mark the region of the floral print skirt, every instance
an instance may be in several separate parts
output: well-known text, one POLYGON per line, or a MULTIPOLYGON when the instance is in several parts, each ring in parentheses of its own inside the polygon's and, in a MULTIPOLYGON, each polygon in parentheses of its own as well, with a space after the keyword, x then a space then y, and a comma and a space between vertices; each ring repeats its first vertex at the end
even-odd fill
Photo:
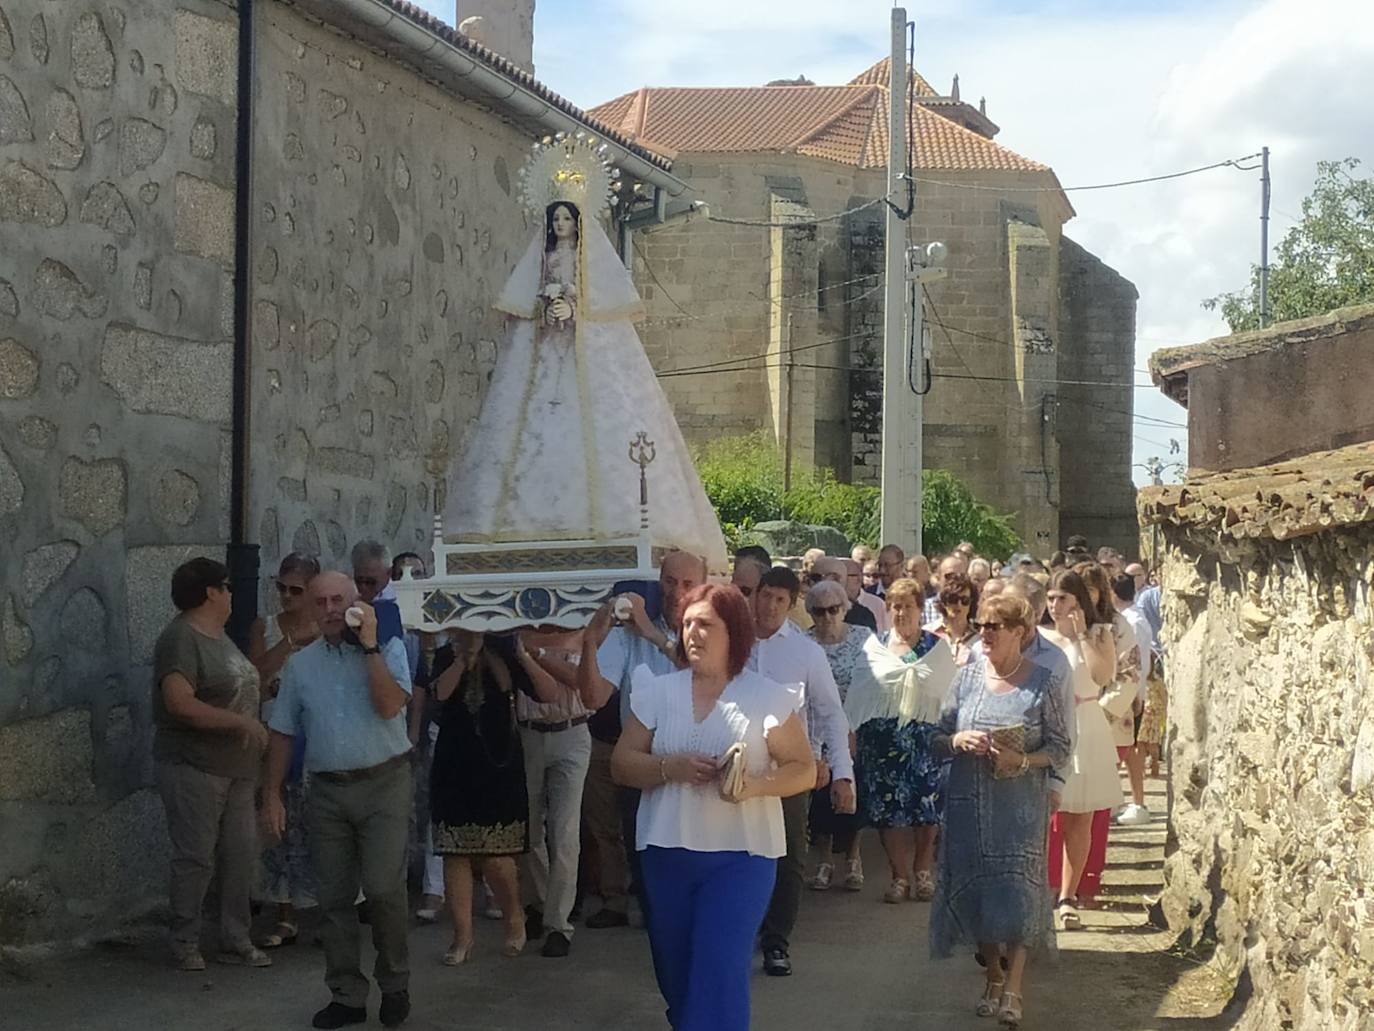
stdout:
POLYGON ((858 809, 866 825, 881 828, 937 825, 941 820, 947 762, 934 757, 931 744, 939 728, 929 723, 910 722, 899 728, 896 717, 866 721, 857 730, 858 809))

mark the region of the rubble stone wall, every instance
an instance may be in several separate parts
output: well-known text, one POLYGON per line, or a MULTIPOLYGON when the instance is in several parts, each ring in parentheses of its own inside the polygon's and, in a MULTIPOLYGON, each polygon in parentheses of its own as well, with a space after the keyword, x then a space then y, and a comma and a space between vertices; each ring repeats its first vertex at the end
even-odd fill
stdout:
POLYGON ((1164 911, 1170 926, 1250 996, 1240 1029, 1365 1029, 1374 1006, 1374 747, 1374 690, 1371 686, 1371 588, 1374 533, 1368 528, 1334 529, 1285 544, 1263 539, 1239 545, 1218 545, 1215 532, 1190 531, 1166 524, 1165 621, 1172 797, 1164 911))
POLYGON ((221 555, 227 533, 237 29, 234 6, 212 0, 77 2, 0 0, 0 530, 0 796, 0 948, 82 937, 155 903, 165 890, 165 845, 160 803, 150 786, 149 667, 153 642, 171 612, 168 584, 173 567, 194 554, 221 555))

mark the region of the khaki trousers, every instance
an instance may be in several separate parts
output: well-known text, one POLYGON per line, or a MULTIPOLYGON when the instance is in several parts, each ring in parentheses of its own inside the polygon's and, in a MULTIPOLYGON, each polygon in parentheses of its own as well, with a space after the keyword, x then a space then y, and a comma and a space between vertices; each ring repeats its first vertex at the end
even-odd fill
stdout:
POLYGON ((365 1006, 370 984, 361 971, 360 925, 355 905, 360 887, 366 898, 376 956, 373 975, 382 994, 408 989, 408 909, 406 879, 409 822, 413 801, 413 775, 409 764, 402 763, 366 778, 339 784, 319 775, 312 778, 307 813, 311 859, 316 874, 322 922, 321 934, 326 960, 326 983, 335 1002, 354 1007, 365 1006))
POLYGON ((255 869, 257 838, 255 826, 254 780, 215 776, 185 764, 158 762, 156 778, 166 813, 171 849, 169 901, 172 915, 172 937, 175 945, 199 947, 204 899, 216 872, 216 859, 219 867, 220 942, 223 949, 234 952, 250 946, 250 892, 255 869))
POLYGON ((591 757, 582 799, 582 816, 585 833, 593 844, 596 858, 597 882, 596 889, 608 910, 626 912, 629 875, 622 825, 618 786, 611 780, 610 765, 614 745, 592 738, 591 757))

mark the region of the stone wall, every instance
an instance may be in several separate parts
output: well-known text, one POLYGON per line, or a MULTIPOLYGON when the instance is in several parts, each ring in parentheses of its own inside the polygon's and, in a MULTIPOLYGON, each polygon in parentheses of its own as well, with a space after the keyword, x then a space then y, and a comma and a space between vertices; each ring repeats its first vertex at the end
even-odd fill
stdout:
POLYGON ((44 0, 2 0, 0 7, 0 426, 0 657, 0 947, 85 935, 153 903, 163 892, 166 850, 160 803, 151 789, 149 710, 151 645, 172 611, 167 586, 171 569, 192 554, 222 554, 226 528, 231 364, 236 25, 233 6, 208 0, 55 4, 44 0))
POLYGON ((282 555, 293 550, 316 554, 326 566, 345 566, 351 545, 373 536, 396 549, 428 550, 435 512, 442 512, 448 466, 475 421, 501 338, 501 319, 491 306, 535 230, 516 199, 515 178, 530 143, 524 134, 458 100, 393 62, 280 4, 263 4, 255 136, 254 191, 252 498, 265 586, 282 555))
MULTIPOLYGON (((1374 1005, 1374 809, 1374 691, 1371 687, 1371 580, 1374 575, 1374 530, 1338 526, 1285 544, 1265 537, 1232 544, 1213 527, 1190 529, 1165 523, 1165 638, 1167 644, 1172 798, 1164 909, 1170 928, 1182 932, 1181 946, 1199 949, 1248 1001, 1239 1029, 1365 1029, 1374 1005)), ((1281 490, 1295 478, 1291 475, 1271 480, 1281 490)), ((1219 495, 1219 515, 1229 503, 1219 495)))
POLYGON ((1109 545, 1128 555, 1139 554, 1139 535, 1131 470, 1134 423, 1134 332, 1138 294, 1133 284, 1068 238, 1061 239, 1059 275, 1060 368, 1072 370, 1064 379, 1082 381, 1061 384, 1056 388, 1055 429, 1060 449, 1061 479, 1059 516, 1061 540, 1073 534, 1084 534, 1094 546, 1109 545))

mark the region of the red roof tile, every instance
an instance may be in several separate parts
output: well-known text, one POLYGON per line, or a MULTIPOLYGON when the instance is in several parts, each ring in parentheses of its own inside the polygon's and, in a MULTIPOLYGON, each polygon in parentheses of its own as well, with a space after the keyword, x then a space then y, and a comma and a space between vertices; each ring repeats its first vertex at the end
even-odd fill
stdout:
MULTIPOLYGON (((640 144, 663 153, 740 153, 763 152, 800 153, 866 169, 887 167, 889 92, 883 85, 840 86, 723 87, 641 89, 591 109, 589 113, 640 144)), ((913 113, 916 141, 915 167, 926 170, 1000 170, 1046 172, 1050 169, 918 105, 913 113)))

